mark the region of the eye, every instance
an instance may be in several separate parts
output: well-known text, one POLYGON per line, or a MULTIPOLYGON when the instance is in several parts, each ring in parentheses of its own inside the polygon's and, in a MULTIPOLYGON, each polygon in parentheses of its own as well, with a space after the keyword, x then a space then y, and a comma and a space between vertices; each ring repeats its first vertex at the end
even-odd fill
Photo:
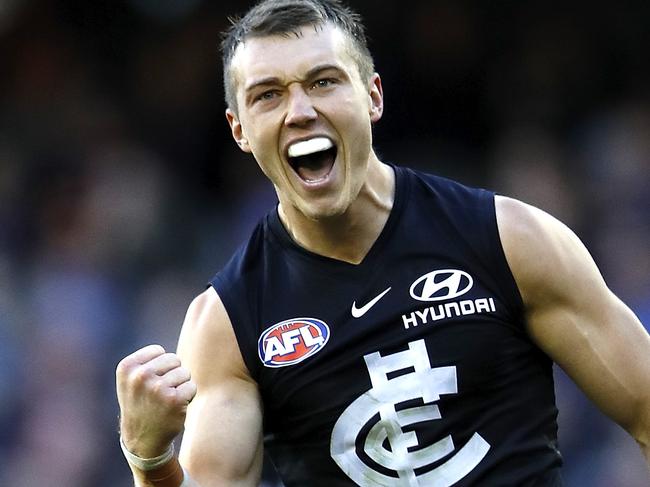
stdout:
POLYGON ((319 79, 313 83, 312 87, 315 88, 326 88, 331 86, 335 84, 336 82, 337 81, 331 78, 322 78, 324 79, 319 79))
POLYGON ((269 90, 263 92, 255 97, 255 101, 268 101, 273 99, 277 96, 277 92, 273 90, 269 90))

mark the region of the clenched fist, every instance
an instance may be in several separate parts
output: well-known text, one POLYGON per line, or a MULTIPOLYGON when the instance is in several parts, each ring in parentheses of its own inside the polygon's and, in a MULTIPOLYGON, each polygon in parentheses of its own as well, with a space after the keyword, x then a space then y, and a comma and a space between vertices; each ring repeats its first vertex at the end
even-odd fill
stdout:
POLYGON ((191 379, 190 372, 181 365, 181 361, 175 353, 168 353, 159 345, 149 345, 124 358, 118 365, 116 371, 116 381, 118 400, 120 408, 120 428, 123 441, 129 451, 143 458, 151 458, 162 454, 178 434, 182 431, 188 405, 194 397, 197 389, 195 384, 191 379))

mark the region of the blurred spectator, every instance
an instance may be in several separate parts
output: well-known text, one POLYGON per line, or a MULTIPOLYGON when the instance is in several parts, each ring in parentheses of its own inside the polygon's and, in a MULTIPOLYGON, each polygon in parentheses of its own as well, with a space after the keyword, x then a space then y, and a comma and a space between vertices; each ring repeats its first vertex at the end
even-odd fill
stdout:
MULTIPOLYGON (((242 12, 252 2, 183 2, 136 0, 77 2, 70 0, 10 0, 0 6, 0 192, 0 484, 15 487, 112 487, 132 483, 117 445, 113 368, 123 355, 153 340, 173 350, 187 305, 266 210, 275 204, 275 194, 253 161, 235 148, 223 117, 219 33, 227 24, 227 16, 242 12)), ((487 186, 541 207, 573 227, 587 243, 612 289, 650 325, 650 90, 650 78, 643 37, 650 22, 650 3, 637 2, 634 8, 588 6, 572 1, 558 9, 540 1, 498 3, 419 0, 411 3, 351 1, 367 19, 371 44, 386 91, 386 116, 376 128, 378 152, 387 160, 457 177, 472 184, 487 186)), ((644 486, 646 466, 634 442, 593 407, 559 370, 560 445, 567 461, 565 475, 568 486, 644 486)), ((265 487, 277 485, 270 475, 265 477, 265 487)))

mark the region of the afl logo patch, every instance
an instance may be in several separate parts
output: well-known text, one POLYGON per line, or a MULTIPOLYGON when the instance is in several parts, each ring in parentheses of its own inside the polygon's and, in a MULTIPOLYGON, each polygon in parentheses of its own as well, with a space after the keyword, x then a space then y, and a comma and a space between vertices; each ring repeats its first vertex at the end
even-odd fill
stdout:
POLYGON ((314 318, 295 318, 275 324, 264 331, 258 341, 258 355, 265 366, 274 368, 287 366, 296 364, 319 352, 326 344, 330 335, 329 326, 324 322, 314 318))

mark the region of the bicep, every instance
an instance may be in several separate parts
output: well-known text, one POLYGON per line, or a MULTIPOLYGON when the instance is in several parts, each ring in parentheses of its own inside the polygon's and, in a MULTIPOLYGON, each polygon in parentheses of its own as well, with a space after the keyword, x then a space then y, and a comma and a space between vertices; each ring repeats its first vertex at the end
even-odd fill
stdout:
POLYGON ((257 385, 250 377, 242 359, 233 330, 224 307, 214 290, 209 289, 191 305, 179 341, 178 352, 184 364, 188 367, 197 386, 197 395, 188 407, 184 433, 179 458, 182 464, 202 487, 219 486, 257 486, 261 475, 262 457, 262 407, 257 385))
POLYGON ((606 414, 637 436, 638 430, 647 428, 650 402, 650 338, 632 311, 608 289, 595 263, 582 243, 567 227, 543 212, 513 200, 501 199, 496 203, 499 227, 505 252, 525 304, 527 327, 531 337, 578 385, 606 414))
POLYGON ((261 473, 262 457, 262 425, 258 394, 246 383, 225 384, 208 392, 199 393, 188 409, 188 413, 179 458, 182 464, 202 487, 217 486, 253 486, 258 484, 261 473))

